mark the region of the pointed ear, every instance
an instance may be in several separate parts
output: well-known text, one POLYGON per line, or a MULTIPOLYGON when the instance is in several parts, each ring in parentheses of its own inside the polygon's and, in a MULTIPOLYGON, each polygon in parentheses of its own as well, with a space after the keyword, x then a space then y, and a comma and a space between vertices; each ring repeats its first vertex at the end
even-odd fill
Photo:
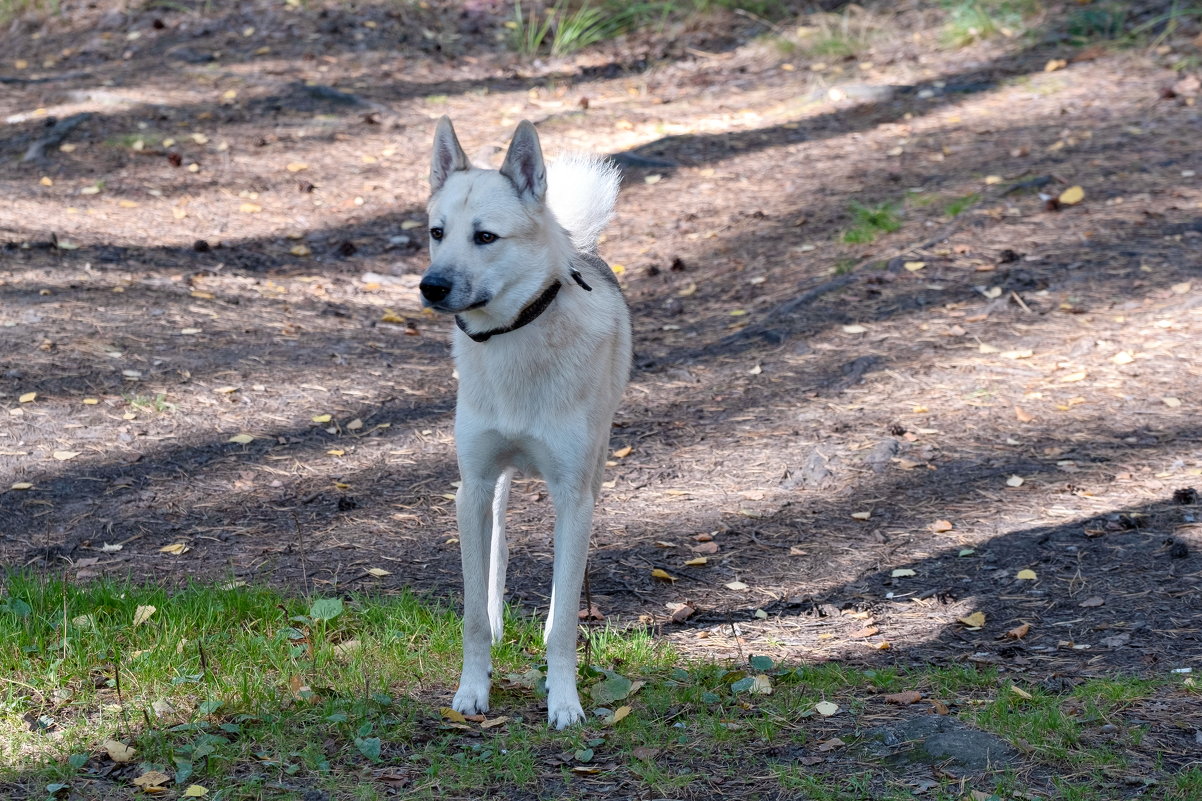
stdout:
POLYGON ((442 187, 452 172, 470 169, 470 163, 459 143, 449 117, 443 116, 437 123, 435 135, 429 180, 432 194, 437 193, 442 187))
POLYGON ((516 129, 504 162, 500 170, 516 187, 520 195, 530 193, 537 201, 542 202, 545 196, 547 187, 546 169, 544 163, 538 135, 533 125, 528 121, 522 121, 516 129))

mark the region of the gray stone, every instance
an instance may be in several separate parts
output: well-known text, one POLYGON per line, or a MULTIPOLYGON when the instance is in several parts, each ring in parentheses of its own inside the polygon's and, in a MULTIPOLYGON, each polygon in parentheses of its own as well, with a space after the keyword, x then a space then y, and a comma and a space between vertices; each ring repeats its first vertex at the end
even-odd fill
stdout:
POLYGON ((895 725, 875 728, 867 732, 867 747, 874 756, 895 763, 948 763, 969 772, 978 772, 1006 767, 1015 763, 1019 757, 1017 750, 995 735, 973 728, 953 717, 930 715, 908 720, 895 725))

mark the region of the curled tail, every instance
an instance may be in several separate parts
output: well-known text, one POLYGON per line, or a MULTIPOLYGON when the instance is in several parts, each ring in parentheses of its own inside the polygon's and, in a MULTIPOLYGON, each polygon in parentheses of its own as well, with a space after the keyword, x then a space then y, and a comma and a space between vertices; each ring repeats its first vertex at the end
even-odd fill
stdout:
POLYGON ((547 204, 559 222, 568 232, 576 249, 581 252, 592 253, 596 251, 598 238, 613 217, 621 176, 619 169, 609 160, 586 154, 566 154, 550 165, 548 172, 547 204))

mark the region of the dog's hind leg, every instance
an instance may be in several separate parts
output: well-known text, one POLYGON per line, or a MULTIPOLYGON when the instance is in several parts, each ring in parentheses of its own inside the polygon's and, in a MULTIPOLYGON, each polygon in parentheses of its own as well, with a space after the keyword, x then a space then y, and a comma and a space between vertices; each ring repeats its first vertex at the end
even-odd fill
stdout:
POLYGON ((505 527, 507 506, 513 471, 505 469, 497 480, 494 492, 492 511, 492 523, 488 581, 488 615, 493 643, 499 643, 503 636, 503 613, 506 571, 508 559, 508 550, 505 527))
POLYGON ((502 470, 485 459, 484 464, 461 458, 461 484, 456 501, 464 584, 463 647, 463 665, 460 683, 452 704, 454 709, 465 714, 485 713, 489 708, 491 632, 488 606, 489 602, 490 554, 492 535, 492 507, 502 470), (479 469, 463 470, 466 463, 479 469))

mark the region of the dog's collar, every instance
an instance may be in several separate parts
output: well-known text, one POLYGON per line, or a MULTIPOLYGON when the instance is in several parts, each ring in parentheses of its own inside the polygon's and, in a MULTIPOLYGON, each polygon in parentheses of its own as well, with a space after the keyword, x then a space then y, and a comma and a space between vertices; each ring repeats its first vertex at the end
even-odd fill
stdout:
MULTIPOLYGON (((514 321, 508 326, 481 332, 472 332, 468 330, 461 316, 455 315, 456 326, 475 342, 485 342, 494 336, 515 331, 529 324, 539 317, 552 303, 562 286, 561 282, 557 280, 547 287, 540 296, 522 310, 514 321)), ((587 291, 592 291, 591 287, 586 283, 578 270, 572 269, 570 273, 574 281, 587 291)))

